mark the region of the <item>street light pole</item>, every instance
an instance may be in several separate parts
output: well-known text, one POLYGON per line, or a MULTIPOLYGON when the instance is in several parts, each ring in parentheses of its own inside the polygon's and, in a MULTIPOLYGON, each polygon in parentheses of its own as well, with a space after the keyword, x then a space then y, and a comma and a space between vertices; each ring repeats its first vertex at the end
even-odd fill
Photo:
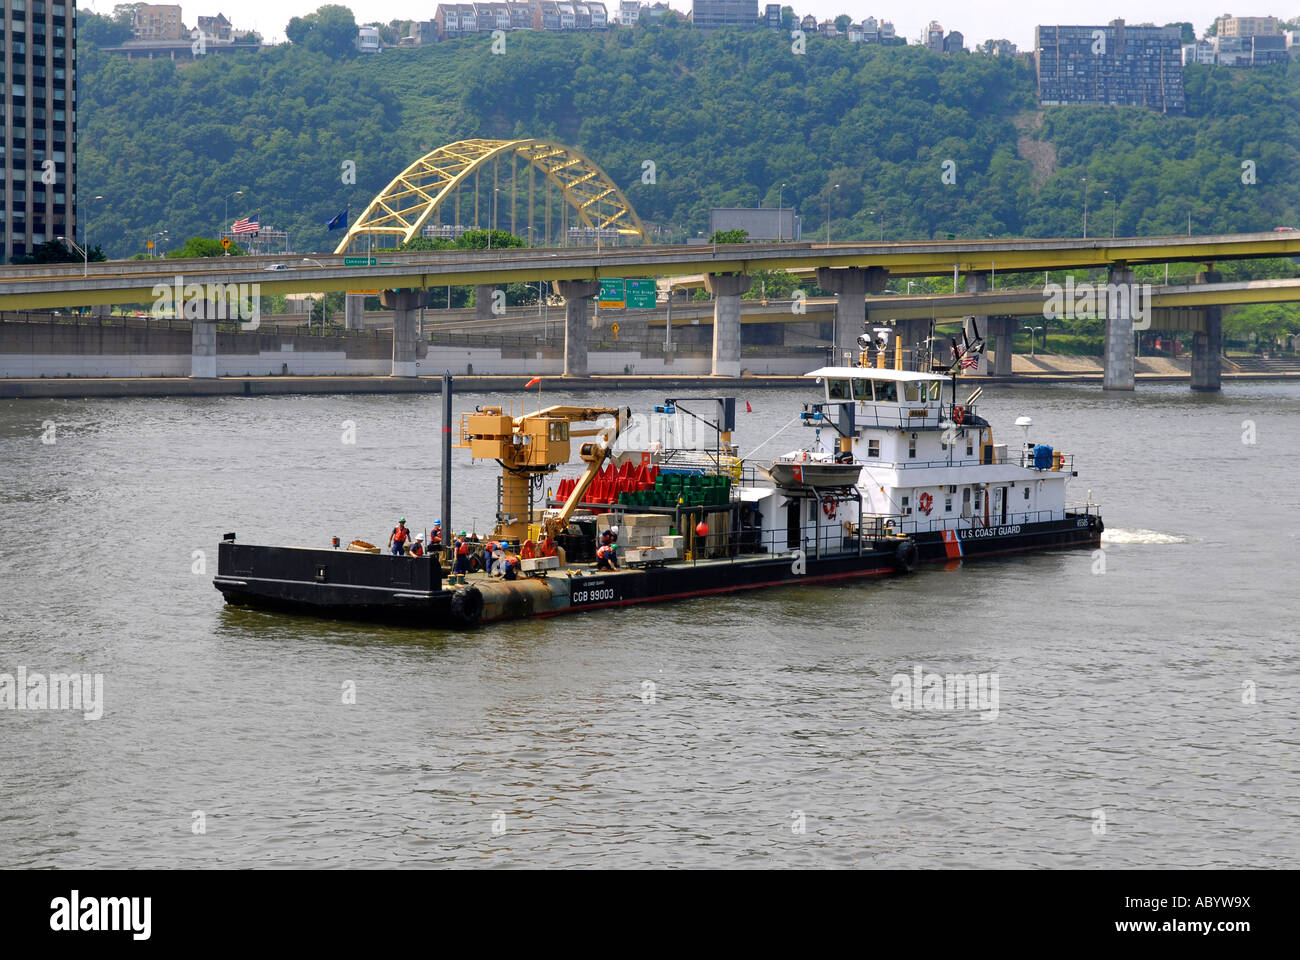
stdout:
POLYGON ((839 184, 835 184, 832 189, 832 191, 828 191, 827 196, 826 211, 827 209, 826 220, 826 225, 827 237, 826 242, 829 246, 830 240, 830 216, 831 198, 834 190, 838 190, 840 186, 839 184))
MULTIPOLYGON (((226 224, 229 224, 228 215, 228 202, 231 197, 244 195, 242 190, 238 190, 224 197, 224 218, 223 220, 222 231, 226 230, 226 224)), ((224 255, 229 256, 228 248, 225 248, 224 255)))
POLYGON ((1087 239, 1087 225, 1088 203, 1088 182, 1086 177, 1080 179, 1084 186, 1083 226, 1083 239, 1087 239))
MULTIPOLYGON (((86 222, 83 232, 83 278, 88 276, 88 261, 89 239, 88 235, 90 219, 90 205, 91 201, 87 199, 86 206, 86 222)), ((91 199, 95 201, 104 200, 103 196, 97 195, 91 199)))
POLYGON ((786 184, 783 182, 780 186, 778 196, 778 243, 782 242, 783 238, 783 191, 786 184))

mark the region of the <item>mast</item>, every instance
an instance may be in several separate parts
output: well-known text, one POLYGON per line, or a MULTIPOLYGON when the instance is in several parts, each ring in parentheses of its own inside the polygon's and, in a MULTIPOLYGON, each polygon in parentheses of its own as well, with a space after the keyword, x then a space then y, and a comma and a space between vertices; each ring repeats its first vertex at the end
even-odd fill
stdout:
POLYGON ((444 549, 451 541, 452 522, 451 517, 452 421, 452 376, 448 370, 444 373, 442 385, 443 414, 442 435, 442 462, 441 485, 443 537, 444 549))

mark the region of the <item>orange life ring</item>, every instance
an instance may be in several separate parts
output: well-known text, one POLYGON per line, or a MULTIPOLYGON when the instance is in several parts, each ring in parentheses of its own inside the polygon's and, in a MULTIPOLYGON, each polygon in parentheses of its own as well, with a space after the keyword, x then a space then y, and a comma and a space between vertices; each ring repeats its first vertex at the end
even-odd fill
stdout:
POLYGON ((922 512, 928 516, 931 512, 933 504, 933 497, 927 492, 921 494, 918 500, 918 505, 922 512))
POLYGON ((954 421, 958 424, 962 424, 964 421, 966 412, 964 406, 960 405, 954 405, 953 412, 954 421))
POLYGON ((837 512, 837 503, 831 500, 823 501, 822 507, 825 514, 828 519, 834 519, 837 512))

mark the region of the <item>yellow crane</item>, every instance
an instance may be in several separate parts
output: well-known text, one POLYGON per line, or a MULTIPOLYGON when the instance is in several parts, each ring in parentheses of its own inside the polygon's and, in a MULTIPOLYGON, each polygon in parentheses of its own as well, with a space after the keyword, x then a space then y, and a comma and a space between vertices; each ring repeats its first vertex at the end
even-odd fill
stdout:
POLYGON ((532 508, 531 490, 534 478, 553 472, 571 459, 571 438, 592 437, 597 439, 580 444, 579 457, 588 466, 558 516, 546 518, 543 524, 546 535, 553 536, 564 531, 574 510, 592 483, 631 411, 620 408, 557 405, 516 417, 504 413, 500 406, 485 407, 463 417, 458 447, 469 449, 473 459, 495 459, 502 468, 500 496, 495 537, 520 541, 526 539, 532 508), (603 416, 613 416, 613 428, 571 429, 574 424, 593 422, 603 416))

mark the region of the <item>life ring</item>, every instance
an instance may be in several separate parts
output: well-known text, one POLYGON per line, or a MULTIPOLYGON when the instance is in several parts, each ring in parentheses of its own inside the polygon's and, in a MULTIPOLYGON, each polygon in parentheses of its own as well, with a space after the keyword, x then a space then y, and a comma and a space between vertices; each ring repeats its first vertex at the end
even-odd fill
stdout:
POLYGON ((963 405, 955 405, 953 409, 953 415, 954 421, 958 424, 964 423, 966 411, 963 405))
POLYGON ((933 505, 933 497, 927 492, 921 494, 918 500, 919 509, 928 516, 931 512, 933 505))
POLYGON ((828 519, 834 519, 837 511, 837 503, 832 500, 827 500, 823 502, 822 507, 825 514, 828 519))

